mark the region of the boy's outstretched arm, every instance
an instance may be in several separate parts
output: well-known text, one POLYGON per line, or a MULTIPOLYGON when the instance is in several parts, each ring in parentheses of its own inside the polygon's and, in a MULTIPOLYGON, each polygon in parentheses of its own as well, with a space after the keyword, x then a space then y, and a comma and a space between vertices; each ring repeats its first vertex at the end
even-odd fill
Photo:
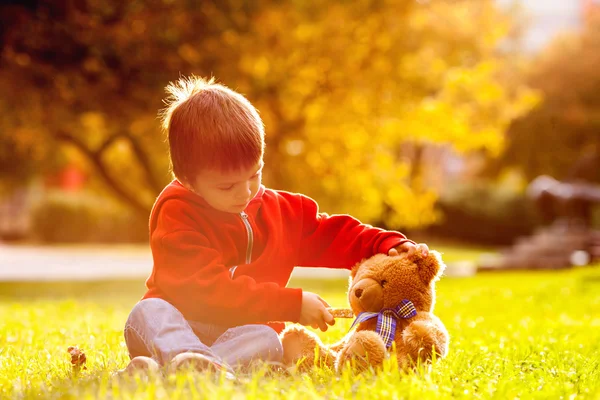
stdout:
POLYGON ((348 215, 329 215, 319 212, 317 203, 306 196, 302 196, 302 227, 301 240, 298 252, 299 266, 316 266, 346 268, 350 268, 358 262, 375 254, 380 253, 392 255, 406 251, 413 253, 418 250, 425 250, 399 232, 388 231, 365 224, 348 215))

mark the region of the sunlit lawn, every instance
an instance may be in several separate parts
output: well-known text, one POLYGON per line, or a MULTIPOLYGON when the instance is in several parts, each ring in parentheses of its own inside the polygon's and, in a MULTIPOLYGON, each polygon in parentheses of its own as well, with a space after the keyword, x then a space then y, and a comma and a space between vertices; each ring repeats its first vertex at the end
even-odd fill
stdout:
MULTIPOLYGON (((250 375, 242 375, 240 383, 224 382, 206 374, 183 373, 145 382, 138 377, 130 380, 111 378, 110 373, 126 365, 128 361, 122 335, 122 327, 130 309, 143 291, 143 282, 108 282, 89 284, 0 284, 0 398, 197 398, 397 398, 576 398, 600 398, 600 271, 597 267, 571 271, 551 273, 486 274, 466 279, 444 278, 438 285, 437 313, 446 324, 452 336, 450 355, 429 371, 403 376, 388 363, 384 372, 354 376, 348 372, 339 377, 327 370, 316 370, 310 375, 266 376, 263 368, 250 375), (69 345, 79 345, 88 356, 88 369, 78 378, 71 378, 68 350, 69 345)), ((291 283, 319 293, 334 305, 344 306, 346 282, 342 280, 324 281, 295 281, 291 283)), ((342 336, 348 329, 351 321, 342 320, 322 338, 332 341, 342 336)))

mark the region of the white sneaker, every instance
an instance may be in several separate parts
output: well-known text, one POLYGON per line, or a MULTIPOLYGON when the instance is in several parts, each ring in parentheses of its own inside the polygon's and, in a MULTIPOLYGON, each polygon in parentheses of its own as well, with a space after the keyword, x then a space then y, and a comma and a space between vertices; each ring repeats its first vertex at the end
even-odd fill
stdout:
POLYGON ((132 359, 127 366, 127 367, 121 370, 117 371, 115 375, 120 376, 132 376, 137 373, 152 374, 158 374, 160 371, 160 366, 156 361, 151 358, 143 356, 139 356, 132 359))
POLYGON ((202 354, 190 352, 182 353, 173 358, 168 367, 169 371, 173 372, 184 369, 189 369, 191 368, 201 372, 209 370, 218 373, 224 373, 226 378, 233 381, 237 380, 234 372, 232 368, 223 362, 202 354))

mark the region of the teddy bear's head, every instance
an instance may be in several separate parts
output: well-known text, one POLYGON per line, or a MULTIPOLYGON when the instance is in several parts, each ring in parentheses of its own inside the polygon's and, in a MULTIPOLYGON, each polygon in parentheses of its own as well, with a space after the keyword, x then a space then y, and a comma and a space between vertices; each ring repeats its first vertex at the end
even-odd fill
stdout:
POLYGON ((430 251, 428 257, 423 257, 415 255, 410 257, 404 254, 392 257, 382 254, 378 254, 356 265, 351 272, 348 296, 351 307, 355 315, 365 311, 378 312, 386 308, 395 308, 405 299, 410 300, 418 311, 432 312, 435 301, 435 289, 434 285, 441 275, 446 267, 437 251, 430 251))

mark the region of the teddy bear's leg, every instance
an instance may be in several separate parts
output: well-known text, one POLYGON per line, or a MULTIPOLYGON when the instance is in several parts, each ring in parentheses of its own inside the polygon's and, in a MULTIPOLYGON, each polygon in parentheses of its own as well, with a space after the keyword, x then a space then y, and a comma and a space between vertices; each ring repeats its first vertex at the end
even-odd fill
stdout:
POLYGON ((345 366, 347 362, 358 371, 364 370, 371 366, 376 367, 382 364, 387 355, 385 345, 380 336, 374 331, 357 331, 348 339, 345 345, 338 354, 336 362, 336 370, 339 372, 345 366))
POLYGON ((280 335, 283 347, 283 361, 286 366, 296 366, 301 371, 308 371, 314 366, 327 366, 331 368, 334 366, 335 354, 324 345, 317 335, 298 325, 291 325, 284 330, 280 335))
POLYGON ((427 363, 432 361, 434 351, 437 359, 442 358, 446 356, 448 349, 449 336, 445 327, 437 317, 430 320, 418 320, 411 323, 408 326, 402 333, 401 341, 397 341, 398 362, 400 366, 405 369, 414 367, 419 363, 427 363))
POLYGON ((345 337, 336 343, 329 345, 329 349, 335 353, 337 353, 346 345, 347 341, 347 337, 345 337))

